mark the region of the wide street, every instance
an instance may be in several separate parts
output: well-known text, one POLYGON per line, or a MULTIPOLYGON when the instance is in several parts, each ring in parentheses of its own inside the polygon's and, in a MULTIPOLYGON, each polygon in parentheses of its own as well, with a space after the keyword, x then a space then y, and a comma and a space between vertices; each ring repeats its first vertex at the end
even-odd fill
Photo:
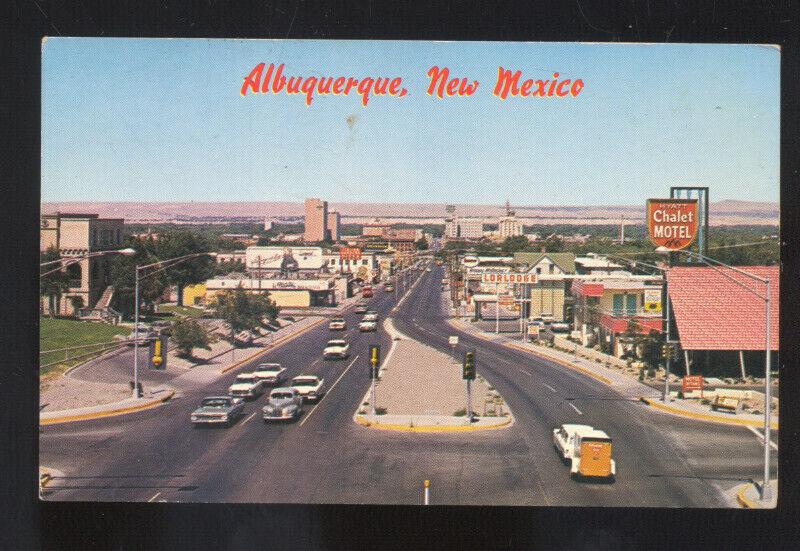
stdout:
MULTIPOLYGON (((116 417, 40 427, 40 464, 65 474, 53 482, 47 500, 116 501, 420 504, 424 479, 431 480, 431 504, 500 505, 724 507, 735 506, 723 493, 748 479, 758 480, 762 471, 763 444, 748 428, 699 422, 654 412, 642 403, 621 397, 611 387, 553 362, 460 332, 450 326, 441 306, 442 267, 433 267, 431 272, 421 271, 420 280, 393 315, 396 327, 408 336, 448 352, 447 337, 459 333, 460 346, 477 349, 478 371, 502 394, 516 418, 513 425, 504 429, 458 433, 415 433, 375 430, 354 424, 353 415, 369 386, 366 357, 369 344, 379 342, 385 355, 392 343, 384 331, 360 334, 356 328, 359 315, 348 312, 346 338, 351 344, 351 357, 344 361, 323 361, 321 353, 327 339, 340 336, 322 323, 260 357, 210 382, 200 380, 161 407, 116 417), (260 418, 266 395, 246 405, 245 416, 229 429, 194 429, 188 418, 204 396, 223 394, 236 375, 263 361, 280 362, 292 377, 302 373, 324 377, 327 393, 318 404, 309 404, 298 422, 266 425, 260 418), (571 421, 603 428, 613 439, 618 474, 615 484, 573 482, 550 442, 552 428, 571 421)), ((378 289, 370 304, 384 319, 396 303, 395 294, 378 289)))

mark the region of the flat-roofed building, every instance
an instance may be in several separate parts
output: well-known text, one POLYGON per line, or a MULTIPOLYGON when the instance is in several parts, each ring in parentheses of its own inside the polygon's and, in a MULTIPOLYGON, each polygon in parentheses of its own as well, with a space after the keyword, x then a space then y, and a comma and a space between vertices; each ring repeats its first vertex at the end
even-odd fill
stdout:
POLYGON ((499 238, 504 239, 510 237, 522 235, 522 222, 514 216, 508 216, 499 218, 498 227, 499 238))
POLYGON ((308 243, 318 242, 325 240, 327 236, 328 204, 327 202, 317 198, 307 198, 304 204, 304 241, 308 243))
POLYGON ((340 213, 336 211, 332 211, 327 214, 327 224, 326 229, 328 233, 328 238, 334 242, 340 240, 340 213))

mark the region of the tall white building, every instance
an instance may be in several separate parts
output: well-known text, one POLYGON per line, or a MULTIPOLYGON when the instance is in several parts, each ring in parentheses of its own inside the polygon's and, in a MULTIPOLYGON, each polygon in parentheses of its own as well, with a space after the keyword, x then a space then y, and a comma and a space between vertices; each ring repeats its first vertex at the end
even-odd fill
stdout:
POLYGON ((504 239, 510 237, 522 235, 522 223, 514 216, 506 216, 499 219, 498 229, 500 238, 504 239))
POLYGON ((445 237, 452 239, 460 238, 475 239, 480 239, 483 235, 483 218, 454 218, 445 220, 445 237))

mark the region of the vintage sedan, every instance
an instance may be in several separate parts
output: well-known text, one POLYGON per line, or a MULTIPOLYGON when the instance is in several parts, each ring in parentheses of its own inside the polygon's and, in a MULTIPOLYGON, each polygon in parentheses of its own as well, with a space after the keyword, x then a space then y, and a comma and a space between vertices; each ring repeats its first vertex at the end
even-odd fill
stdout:
POLYGON ((191 415, 191 421, 193 426, 206 425, 223 425, 227 427, 231 425, 235 420, 243 415, 244 411, 244 403, 242 399, 228 396, 211 396, 203 399, 199 408, 193 411, 191 415))
POLYGON ((358 314, 362 314, 367 312, 368 308, 367 304, 363 303, 359 303, 354 307, 354 312, 358 314))
POLYGON ((264 380, 256 376, 255 373, 244 373, 237 376, 234 382, 229 388, 229 393, 231 396, 245 398, 255 398, 260 395, 265 391, 265 384, 264 380))
POLYGON ((349 357, 349 351, 350 345, 344 340, 337 339, 329 341, 323 351, 323 359, 345 359, 349 357))
POLYGON ((257 378, 262 380, 266 385, 276 385, 282 382, 285 376, 286 369, 281 366, 281 364, 275 363, 260 363, 252 374, 257 378))
POLYGON ((329 323, 329 329, 333 331, 346 330, 346 321, 342 318, 333 318, 329 323))
POLYGON ((307 401, 312 401, 320 399, 324 393, 323 387, 324 383, 324 379, 310 375, 300 375, 292 379, 291 386, 294 390, 307 401))
POLYGON ((303 397, 298 393, 296 389, 288 387, 274 388, 270 395, 268 404, 262 408, 263 416, 264 421, 285 420, 297 419, 302 414, 303 408, 303 397))
POLYGON ((377 312, 373 311, 369 311, 367 312, 366 312, 362 319, 362 321, 373 321, 377 322, 379 317, 377 312))
POLYGON ((377 330, 377 322, 375 321, 365 320, 360 322, 358 328, 360 332, 373 332, 377 330))

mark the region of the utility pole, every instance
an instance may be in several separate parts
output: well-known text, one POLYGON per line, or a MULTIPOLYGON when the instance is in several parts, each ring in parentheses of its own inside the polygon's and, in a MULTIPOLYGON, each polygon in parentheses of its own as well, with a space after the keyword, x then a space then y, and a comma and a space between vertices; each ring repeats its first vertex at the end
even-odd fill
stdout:
MULTIPOLYGON (((665 332, 666 342, 669 347, 673 346, 670 342, 670 302, 668 290, 668 271, 665 271, 664 276, 665 302, 665 307, 666 325, 665 332)), ((669 352, 665 360, 665 381, 662 399, 665 403, 669 401, 670 394, 669 385, 669 379, 671 367, 672 352, 671 348, 667 351, 669 352)))
POLYGON ((499 285, 496 281, 495 289, 496 287, 496 296, 495 309, 496 313, 495 326, 495 333, 499 335, 499 285))

